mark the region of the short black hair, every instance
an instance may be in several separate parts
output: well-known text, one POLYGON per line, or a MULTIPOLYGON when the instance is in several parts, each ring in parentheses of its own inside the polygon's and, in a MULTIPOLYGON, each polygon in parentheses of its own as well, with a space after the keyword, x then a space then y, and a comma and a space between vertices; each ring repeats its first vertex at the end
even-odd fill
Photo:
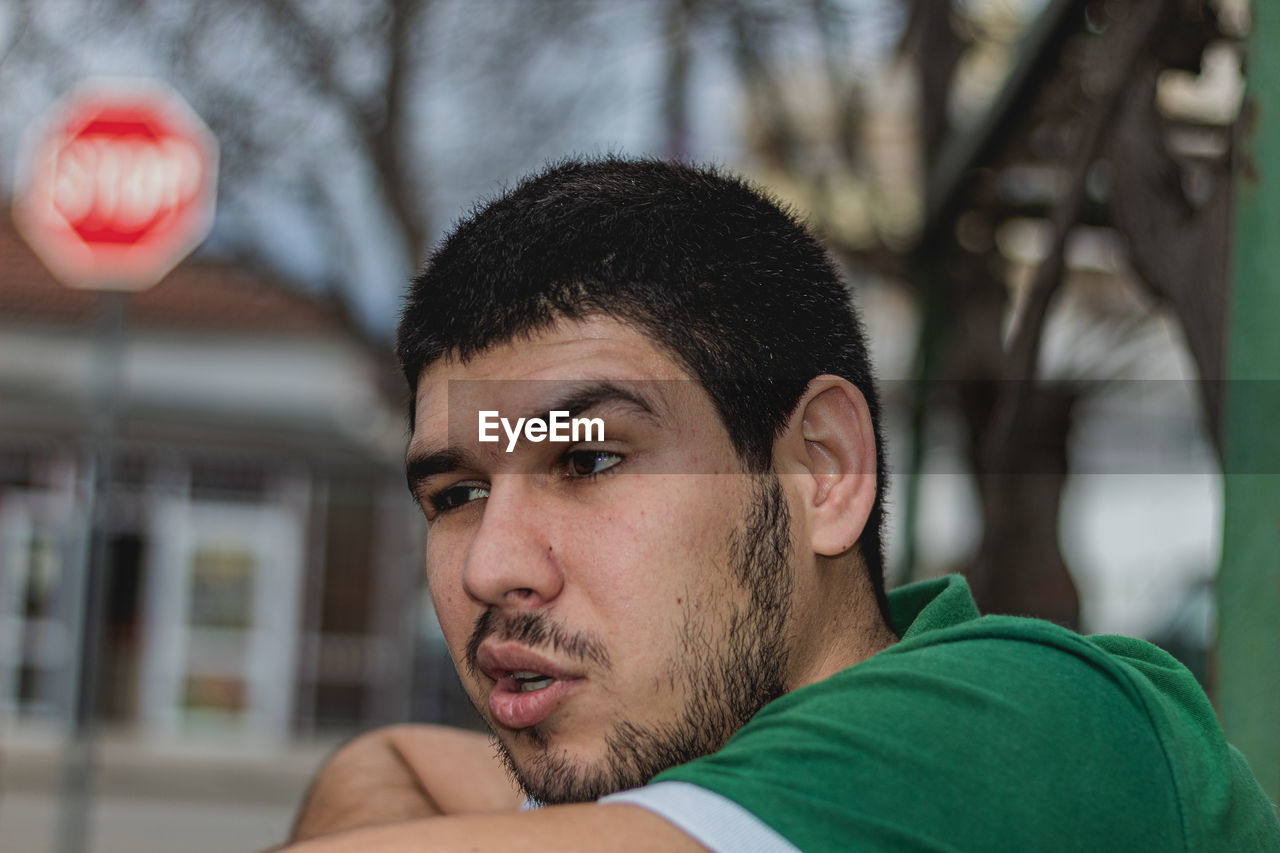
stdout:
POLYGON ((449 355, 464 361, 488 349, 546 329, 559 320, 606 316, 633 324, 699 380, 714 403, 738 454, 753 473, 771 470, 773 446, 811 379, 826 372, 846 378, 862 392, 869 407, 877 445, 877 494, 858 545, 881 611, 887 621, 882 534, 886 470, 877 394, 861 325, 849 291, 832 260, 796 217, 763 192, 715 168, 652 160, 611 158, 559 161, 477 208, 441 242, 410 287, 397 334, 397 354, 410 388, 414 393, 422 369, 449 355))

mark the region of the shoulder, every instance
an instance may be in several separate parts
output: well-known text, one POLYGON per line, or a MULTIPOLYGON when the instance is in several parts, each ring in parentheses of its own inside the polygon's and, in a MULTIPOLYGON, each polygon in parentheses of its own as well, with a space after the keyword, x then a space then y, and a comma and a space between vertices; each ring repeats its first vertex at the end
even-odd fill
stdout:
POLYGON ((1045 621, 1012 617, 987 617, 904 640, 876 655, 817 684, 794 691, 765 708, 754 721, 761 729, 803 718, 805 726, 822 719, 841 727, 868 727, 879 732, 891 719, 897 732, 916 724, 935 730, 946 724, 968 731, 989 730, 1006 740, 1016 737, 1033 743, 1042 734, 1052 734, 1057 745, 1066 732, 1089 728, 1094 722, 1114 725, 1127 720, 1140 728, 1150 729, 1151 688, 1144 674, 1135 670, 1128 660, 1080 635, 1045 621))
POLYGON ((916 844, 979 848, 989 844, 1056 845, 1059 835, 1084 850, 1091 842, 1113 849, 1117 835, 1147 844, 1180 825, 1176 795, 1160 737, 1121 664, 1087 639, 1047 623, 1003 617, 988 617, 913 637, 822 682, 790 693, 766 707, 718 753, 657 777, 703 785, 742 804, 804 849, 824 849, 824 833, 844 834, 895 848, 916 844), (1089 826, 1081 827, 1080 814, 1090 814, 1089 826))

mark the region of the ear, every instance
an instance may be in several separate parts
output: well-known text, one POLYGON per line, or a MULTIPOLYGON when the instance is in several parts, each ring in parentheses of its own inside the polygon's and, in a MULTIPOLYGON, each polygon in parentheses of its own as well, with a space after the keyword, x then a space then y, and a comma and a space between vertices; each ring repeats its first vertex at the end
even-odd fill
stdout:
POLYGON ((848 380, 832 375, 821 375, 811 381, 793 413, 785 431, 774 443, 775 471, 799 476, 785 478, 794 487, 798 487, 813 553, 836 557, 852 548, 862 533, 875 499, 877 474, 875 436, 867 403, 861 392, 848 380))

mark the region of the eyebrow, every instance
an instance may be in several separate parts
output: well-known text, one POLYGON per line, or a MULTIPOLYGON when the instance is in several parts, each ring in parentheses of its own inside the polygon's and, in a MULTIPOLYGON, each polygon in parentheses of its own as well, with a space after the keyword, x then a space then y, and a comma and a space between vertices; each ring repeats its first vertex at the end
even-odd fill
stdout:
POLYGON ((569 417, 576 417, 590 410, 607 405, 620 405, 626 408, 631 408, 650 419, 657 420, 656 406, 639 393, 609 380, 601 380, 585 383, 578 383, 544 410, 526 415, 549 420, 552 411, 567 411, 569 417))
MULTIPOLYGON (((548 421, 552 411, 567 411, 570 418, 607 405, 619 405, 630 409, 652 421, 658 421, 657 407, 637 391, 607 380, 578 383, 543 410, 527 414, 526 419, 534 416, 548 421)), ((478 467, 476 456, 468 450, 452 446, 446 448, 411 454, 406 460, 406 479, 409 490, 416 498, 417 487, 422 481, 436 475, 461 469, 478 467)))
POLYGON ((412 455, 406 461, 406 480, 410 492, 417 498, 417 486, 423 481, 435 475, 472 466, 474 462, 473 455, 462 449, 450 447, 445 449, 412 455))

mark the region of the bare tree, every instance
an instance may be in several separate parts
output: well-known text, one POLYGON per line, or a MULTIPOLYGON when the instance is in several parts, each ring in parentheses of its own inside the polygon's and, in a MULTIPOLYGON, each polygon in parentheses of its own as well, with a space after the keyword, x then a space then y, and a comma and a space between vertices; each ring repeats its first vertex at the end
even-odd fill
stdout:
MULTIPOLYGON (((1167 121, 1156 108, 1156 80, 1164 69, 1198 69, 1206 45, 1224 36, 1208 4, 1192 1, 1093 4, 1061 0, 1048 6, 1028 36, 1028 50, 983 122, 965 133, 955 133, 938 151, 929 174, 927 218, 915 253, 928 299, 946 307, 921 347, 935 351, 926 376, 953 378, 970 434, 969 454, 978 477, 984 530, 979 552, 967 570, 979 602, 989 611, 1039 614, 1073 626, 1078 620, 1078 597, 1058 544, 1058 514, 1068 466, 1067 441, 1081 388, 1071 384, 1047 385, 1038 367, 1046 320, 1064 281, 1067 241, 1078 224, 1089 222, 1113 226, 1128 239, 1131 261, 1142 283, 1177 313, 1205 382, 1206 423, 1216 437, 1228 239, 1229 181, 1226 156, 1200 167, 1208 189, 1198 202, 1187 195, 1193 187, 1170 147, 1167 121), (1003 217, 1039 216, 1048 222, 1049 243, 1017 312, 1011 342, 1001 346, 1001 327, 1011 309, 1002 261, 990 240, 973 232, 989 234, 1003 217), (1002 172, 1034 164, 1054 177, 1054 192, 1044 208, 1030 210, 1001 196, 1002 172), (1106 187, 1090 179, 1100 174, 1114 176, 1106 187)), ((952 50, 920 50, 917 61, 925 67, 949 62, 952 50)), ((947 14, 942 4, 914 3, 916 20, 947 14)), ((920 73, 923 86, 935 85, 946 75, 938 68, 920 73)))
MULTIPOLYGON (((598 93, 587 83, 570 94, 535 88, 524 79, 538 57, 581 42, 596 50, 603 14, 582 0, 545 5, 449 0, 378 0, 368 3, 227 0, 221 3, 144 0, 105 0, 95 3, 13 0, 8 42, 0 45, 0 87, 15 92, 45 91, 31 101, 46 103, 89 73, 145 72, 171 78, 211 126, 223 149, 220 200, 224 213, 215 236, 222 251, 279 261, 281 239, 271 227, 282 210, 311 236, 311 246, 294 250, 340 299, 359 307, 372 287, 386 291, 377 304, 386 306, 435 238, 440 185, 514 159, 517 151, 540 148, 598 93), (442 155, 432 148, 450 119, 429 116, 430 105, 465 92, 473 112, 492 117, 489 129, 464 151, 442 155), (380 282, 370 282, 357 261, 373 256, 380 282)), ((387 306, 367 318, 373 333, 386 333, 392 311, 387 306)))
MULTIPOLYGON (((1079 382, 1045 383, 1040 357, 1047 320, 1067 277, 1067 244, 1079 224, 1113 228, 1125 238, 1139 282, 1176 313, 1201 372, 1206 423, 1217 432, 1230 199, 1230 128, 1172 119, 1157 107, 1157 80, 1166 69, 1198 71, 1207 46, 1234 37, 1219 26, 1212 5, 1202 0, 1090 3, 1085 0, 1051 0, 1023 32, 1017 58, 985 111, 957 127, 950 119, 961 61, 981 25, 970 15, 979 4, 910 0, 901 49, 916 71, 922 209, 913 243, 904 247, 876 228, 851 235, 835 222, 835 206, 849 199, 828 193, 841 173, 874 194, 874 177, 866 174, 862 85, 830 16, 851 14, 849 8, 819 1, 808 4, 825 78, 825 93, 802 87, 809 99, 825 97, 830 117, 819 140, 788 90, 787 68, 770 55, 785 34, 770 4, 727 4, 735 62, 757 126, 755 155, 801 195, 841 257, 854 265, 909 284, 921 314, 907 466, 919 471, 928 412, 956 411, 968 430, 966 454, 976 475, 983 525, 978 553, 964 568, 983 610, 1034 614, 1074 626, 1079 620, 1079 598, 1059 544, 1058 524, 1063 490, 1070 467, 1068 444, 1077 406, 1092 386, 1079 382), (1050 239, 1025 295, 1015 305, 1010 287, 1010 264, 993 239, 997 228, 1012 217, 1044 221, 1050 239), (1019 175, 1032 172, 1051 177, 1051 192, 1018 195, 1019 175), (1190 130, 1199 135, 1194 155, 1177 141, 1190 130), (1015 333, 1005 341, 1011 314, 1015 333)), ((1120 339, 1135 329, 1133 316, 1108 319, 1120 339)), ((911 526, 915 490, 898 502, 911 526)), ((907 567, 914 567, 914 531, 908 531, 907 567)))

